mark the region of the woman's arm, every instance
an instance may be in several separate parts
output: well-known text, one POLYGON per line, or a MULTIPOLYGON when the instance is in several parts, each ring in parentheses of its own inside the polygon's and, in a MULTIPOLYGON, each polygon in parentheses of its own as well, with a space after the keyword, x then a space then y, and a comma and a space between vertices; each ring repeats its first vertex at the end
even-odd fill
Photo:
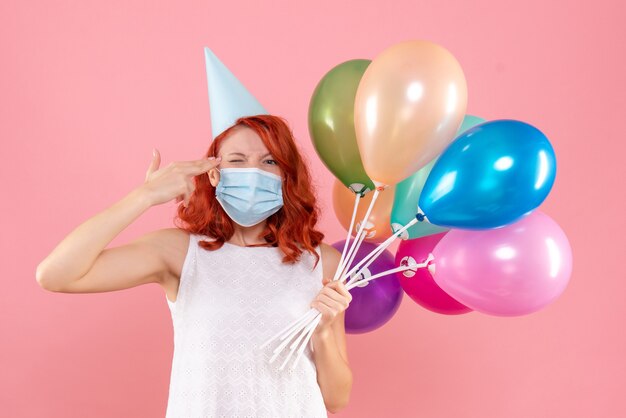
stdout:
POLYGON ((108 291, 126 288, 145 283, 160 281, 168 270, 164 255, 163 244, 172 231, 166 230, 149 233, 126 245, 109 249, 104 249, 117 235, 149 208, 176 198, 187 203, 194 189, 193 176, 199 175, 211 169, 217 164, 215 160, 206 159, 186 162, 175 162, 159 170, 160 155, 156 152, 146 174, 146 181, 114 204, 81 224, 68 234, 38 266, 36 272, 36 278, 41 287, 50 291, 65 292, 91 292, 108 291))
MULTIPOLYGON (((135 189, 113 205, 84 222, 69 233, 37 267, 36 278, 41 287, 47 290, 63 292, 70 285, 86 275, 94 265, 109 243, 123 230, 151 206, 147 196, 141 189, 135 189)), ((160 265, 155 265, 149 269, 156 270, 160 265)), ((117 262, 123 262, 119 258, 117 262)), ((130 257, 126 260, 130 262, 130 257)))
POLYGON ((348 361, 345 331, 345 310, 352 297, 342 284, 338 282, 333 283, 327 278, 332 278, 339 263, 341 254, 331 246, 322 243, 322 252, 324 276, 324 284, 330 289, 326 291, 326 297, 320 299, 317 309, 324 312, 328 318, 334 317, 329 322, 322 321, 318 326, 312 336, 313 353, 317 371, 317 380, 322 392, 327 410, 332 413, 336 413, 348 404, 352 385, 352 373, 348 361))

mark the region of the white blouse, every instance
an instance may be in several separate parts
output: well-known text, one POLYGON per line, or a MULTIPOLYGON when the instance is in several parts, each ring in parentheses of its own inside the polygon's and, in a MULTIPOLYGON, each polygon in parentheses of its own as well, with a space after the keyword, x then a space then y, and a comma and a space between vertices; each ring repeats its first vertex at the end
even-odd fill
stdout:
MULTIPOLYGON (((278 369, 289 351, 287 347, 271 365, 269 361, 277 341, 259 350, 260 345, 279 332, 288 324, 310 309, 310 304, 322 288, 322 259, 313 270, 315 257, 305 250, 299 263, 293 264, 282 263, 283 254, 278 247, 243 247, 226 243, 218 250, 208 251, 198 245, 199 240, 213 240, 206 235, 190 234, 189 247, 183 264, 177 299, 174 303, 166 299, 171 312, 174 331, 174 349, 166 418, 235 417, 327 417, 310 344, 305 349, 295 369, 291 370, 294 354, 282 371, 278 369)), ((322 257, 319 247, 315 250, 322 257)))

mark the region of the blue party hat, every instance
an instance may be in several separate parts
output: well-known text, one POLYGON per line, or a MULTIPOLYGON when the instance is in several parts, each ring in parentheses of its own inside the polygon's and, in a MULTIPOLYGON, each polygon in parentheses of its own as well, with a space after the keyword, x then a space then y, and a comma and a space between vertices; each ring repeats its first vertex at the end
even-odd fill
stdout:
POLYGON ((214 139, 221 133, 234 124, 237 119, 241 117, 263 114, 268 114, 267 110, 258 101, 217 57, 208 47, 204 47, 208 87, 208 91, 211 116, 212 138, 214 139))

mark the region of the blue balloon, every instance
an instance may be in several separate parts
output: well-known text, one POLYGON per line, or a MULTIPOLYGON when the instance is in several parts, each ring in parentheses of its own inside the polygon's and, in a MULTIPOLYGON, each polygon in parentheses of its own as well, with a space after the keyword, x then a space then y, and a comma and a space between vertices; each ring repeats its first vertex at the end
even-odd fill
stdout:
POLYGON ((491 229, 501 227, 517 221, 537 208, 548 195, 554 183, 556 172, 556 159, 552 145, 543 133, 529 124, 514 120, 495 120, 480 124, 466 131, 455 139, 443 152, 430 172, 419 199, 419 206, 426 216, 428 221, 436 225, 466 229, 491 229))
MULTIPOLYGON (((391 226, 394 232, 395 232, 410 221, 415 218, 416 214, 418 201, 424 185, 438 157, 437 157, 406 179, 397 184, 395 191, 393 205, 391 215, 391 226)), ((417 222, 399 236, 403 239, 412 239, 435 234, 449 230, 449 228, 438 226, 428 222, 417 222)), ((456 138, 467 130, 486 121, 485 119, 471 115, 465 115, 462 123, 457 132, 456 138)))

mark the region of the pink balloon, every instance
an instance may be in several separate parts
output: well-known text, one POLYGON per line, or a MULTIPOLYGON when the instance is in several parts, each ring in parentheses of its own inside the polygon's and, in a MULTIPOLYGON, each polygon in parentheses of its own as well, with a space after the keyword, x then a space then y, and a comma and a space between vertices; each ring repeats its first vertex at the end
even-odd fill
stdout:
MULTIPOLYGON (((414 301, 423 307, 431 311, 442 314, 452 315, 463 314, 473 310, 457 301, 441 289, 435 282, 431 274, 427 268, 419 268, 414 271, 412 270, 396 273, 402 287, 406 294, 414 301)), ((397 251, 395 261, 396 266, 406 265, 411 258, 417 263, 423 263, 436 245, 448 231, 446 232, 408 240, 402 240, 397 251)))
POLYGON ((484 230, 470 230, 452 229, 438 242, 433 251, 435 267, 434 280, 445 291, 460 302, 477 311, 496 316, 517 316, 529 314, 544 308, 562 294, 570 279, 572 268, 572 257, 571 248, 566 236, 557 223, 544 213, 536 210, 516 222, 500 228, 484 230))

